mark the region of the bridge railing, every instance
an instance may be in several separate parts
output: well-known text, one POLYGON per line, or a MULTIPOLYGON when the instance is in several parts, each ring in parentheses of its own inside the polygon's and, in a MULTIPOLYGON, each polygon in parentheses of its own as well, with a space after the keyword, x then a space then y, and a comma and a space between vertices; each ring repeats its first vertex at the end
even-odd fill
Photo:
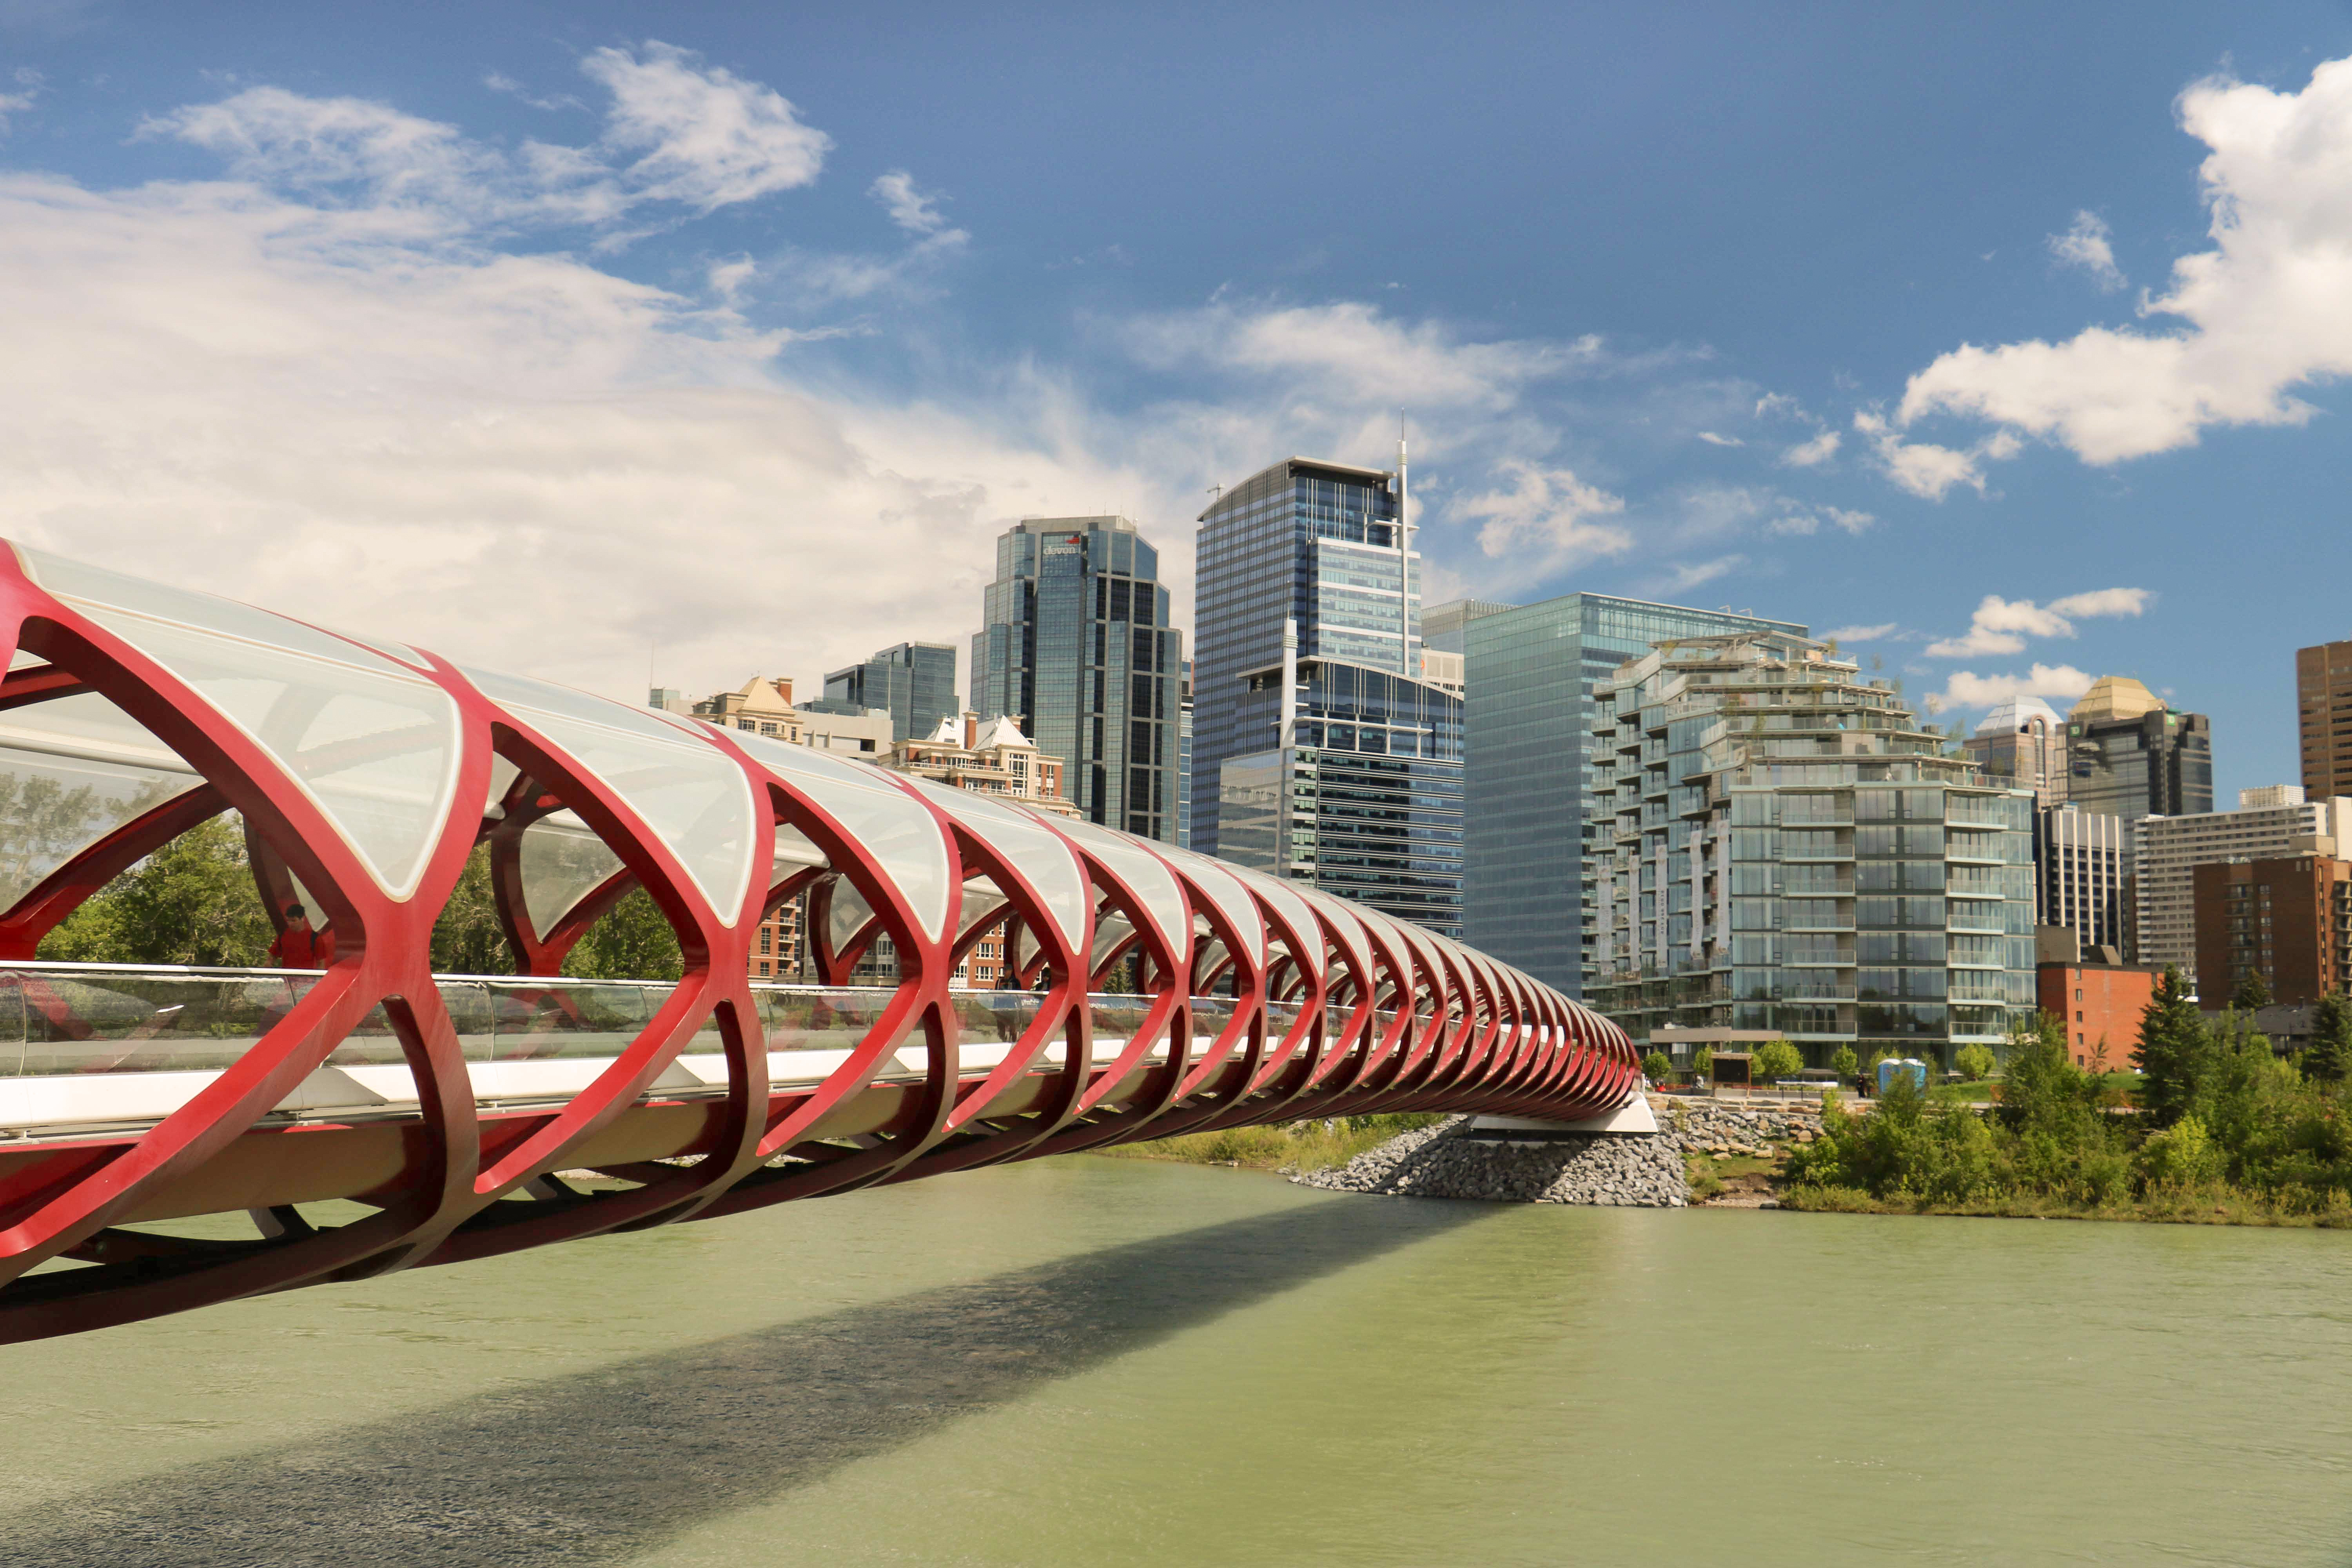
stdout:
MULTIPOLYGON (((90 1074, 215 1071, 231 1067, 320 980, 321 972, 63 963, 0 966, 0 1079, 90 1074)), ((672 983, 541 977, 447 975, 435 981, 470 1062, 617 1058, 674 989, 672 983)), ((764 1047, 769 1052, 847 1051, 870 1036, 896 994, 894 988, 752 984, 764 1047)), ((960 1036, 969 1043, 1016 1041, 1034 1020, 1046 999, 1034 991, 963 991, 950 994, 960 1036)), ((379 1005, 325 1059, 330 1068, 398 1066, 405 1059, 391 1022, 379 1005)), ((1093 1034, 1101 1042, 1125 1041, 1144 1025, 1152 997, 1098 993, 1088 998, 1093 1034)), ((1214 1038, 1232 1016, 1232 999, 1201 995, 1192 1000, 1195 1039, 1214 1038)), ((1296 1003, 1267 1004, 1268 1029, 1279 1036, 1299 1015, 1296 1003)), ((723 1048, 715 1023, 707 1022, 688 1050, 717 1053, 723 1048)), ((5 1089, 0 1089, 0 1126, 8 1125, 5 1089)))

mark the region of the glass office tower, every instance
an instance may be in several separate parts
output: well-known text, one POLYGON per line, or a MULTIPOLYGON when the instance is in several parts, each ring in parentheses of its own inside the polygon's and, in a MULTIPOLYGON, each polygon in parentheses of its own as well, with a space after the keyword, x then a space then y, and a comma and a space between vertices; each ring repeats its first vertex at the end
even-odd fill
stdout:
POLYGON ((878 652, 868 660, 825 675, 823 710, 855 714, 866 709, 887 709, 892 715, 894 742, 925 739, 936 731, 942 719, 960 713, 957 693, 957 652, 951 645, 907 642, 878 652))
POLYGON ((1170 593, 1157 583, 1158 552, 1125 517, 1026 519, 997 541, 996 579, 985 588, 983 628, 972 637, 972 701, 982 718, 1013 715, 1043 752, 1064 759, 1067 795, 1088 819, 1151 838, 1179 840, 1182 635, 1170 626, 1170 593))
MULTIPOLYGON (((1433 610, 1432 620, 1453 627, 1465 660, 1466 745, 1465 937, 1469 943, 1571 995, 1580 996, 1591 944, 1592 879, 1587 866, 1588 802, 1594 788, 1592 691, 1624 662, 1645 655, 1660 640, 1755 631, 1806 635, 1804 625, 1589 594, 1577 594, 1519 607, 1466 602, 1433 610)), ((1607 858, 1609 823, 1598 821, 1601 859, 1607 858)))
POLYGON ((1291 458, 1230 489, 1202 515, 1198 543, 1191 827, 1193 847, 1313 884, 1453 936, 1461 931, 1462 738, 1460 698, 1422 678, 1417 556, 1398 524, 1396 477, 1386 471, 1291 458), (1230 799, 1235 834, 1223 831, 1230 799))
MULTIPOLYGON (((1776 1031, 1801 1047, 1811 1065, 1825 1066, 1840 1045, 1949 1065, 1959 1044, 1997 1044, 2034 1012, 2033 793, 1947 751, 1947 738, 1922 729, 1886 681, 1867 682, 1822 644, 1783 633, 1754 633, 1668 643, 1597 686, 1593 863, 1597 884, 1595 962, 1586 996, 1640 1041, 1660 1026, 1776 1031)), ((1668 1053, 1686 1067, 1686 1045, 1668 1053)))

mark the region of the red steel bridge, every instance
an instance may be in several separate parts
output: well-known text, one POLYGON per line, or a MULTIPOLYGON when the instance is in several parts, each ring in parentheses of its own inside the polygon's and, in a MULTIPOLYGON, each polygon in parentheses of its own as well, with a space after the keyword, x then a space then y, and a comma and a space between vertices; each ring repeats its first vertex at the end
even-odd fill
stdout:
POLYGON ((12 650, 0 692, 0 1342, 75 1332, 244 1297, 1177 1132, 1371 1111, 1474 1111, 1563 1121, 1610 1114, 1638 1096, 1639 1065, 1624 1034, 1563 995, 1467 948, 1343 900, 1185 851, 798 747, 442 658, 24 548, 0 546, 0 624, 12 650), (43 963, 37 944, 87 899, 173 837, 226 811, 240 817, 253 873, 289 967, 232 971, 43 963), (642 887, 677 931, 685 969, 677 984, 569 980, 557 973, 573 945, 623 895, 642 887), (498 914, 521 973, 434 974, 429 938, 473 850, 486 842, 498 914), (747 979, 760 921, 806 893, 815 986, 747 979), (1003 942, 1019 990, 956 990, 955 968, 980 941, 1003 942), (855 965, 887 952, 896 984, 851 986, 855 965), (1142 978, 1133 994, 1102 994, 1113 973, 1142 978))

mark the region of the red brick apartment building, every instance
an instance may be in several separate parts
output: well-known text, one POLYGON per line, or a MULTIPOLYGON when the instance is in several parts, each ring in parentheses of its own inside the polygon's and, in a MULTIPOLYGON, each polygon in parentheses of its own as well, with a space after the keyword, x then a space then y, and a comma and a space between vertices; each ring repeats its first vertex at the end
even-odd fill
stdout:
POLYGON ((2290 858, 2200 865, 2193 870, 2194 928, 2201 1005, 2216 1010, 2227 1004, 2247 973, 2261 973, 2276 1005, 2307 1004, 2345 984, 2352 962, 2352 863, 2319 854, 2290 858))
POLYGON ((2161 971, 2159 966, 2115 963, 2044 963, 2037 966, 2037 1005, 2042 1011, 2064 1020, 2068 1053, 2077 1067, 2126 1070, 2137 1043, 2141 1018, 2161 971))

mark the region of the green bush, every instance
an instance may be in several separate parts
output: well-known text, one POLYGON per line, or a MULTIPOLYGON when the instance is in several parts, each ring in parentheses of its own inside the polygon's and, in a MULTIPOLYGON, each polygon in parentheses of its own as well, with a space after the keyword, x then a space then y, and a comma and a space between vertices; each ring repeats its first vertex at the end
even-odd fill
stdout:
POLYGON ((2168 1129, 2152 1134, 2143 1145, 2137 1161, 2142 1178, 2150 1184, 2189 1189, 2207 1188, 2221 1180, 2226 1166, 2223 1152, 2213 1142, 2201 1121, 2191 1113, 2168 1129))
POLYGON ((1670 1059, 1663 1051, 1652 1050, 1643 1057, 1642 1066, 1645 1075, 1653 1083, 1664 1083, 1671 1079, 1673 1070, 1670 1059))
POLYGON ((1859 1070, 1859 1060, 1852 1046, 1841 1045, 1832 1055, 1830 1065, 1843 1081, 1853 1079, 1859 1070))
POLYGON ((1971 1082, 1981 1081, 1990 1076, 1995 1067, 1997 1058, 1990 1048, 1981 1044, 1972 1044, 1959 1048, 1955 1058, 1955 1064, 1965 1079, 1971 1082))

